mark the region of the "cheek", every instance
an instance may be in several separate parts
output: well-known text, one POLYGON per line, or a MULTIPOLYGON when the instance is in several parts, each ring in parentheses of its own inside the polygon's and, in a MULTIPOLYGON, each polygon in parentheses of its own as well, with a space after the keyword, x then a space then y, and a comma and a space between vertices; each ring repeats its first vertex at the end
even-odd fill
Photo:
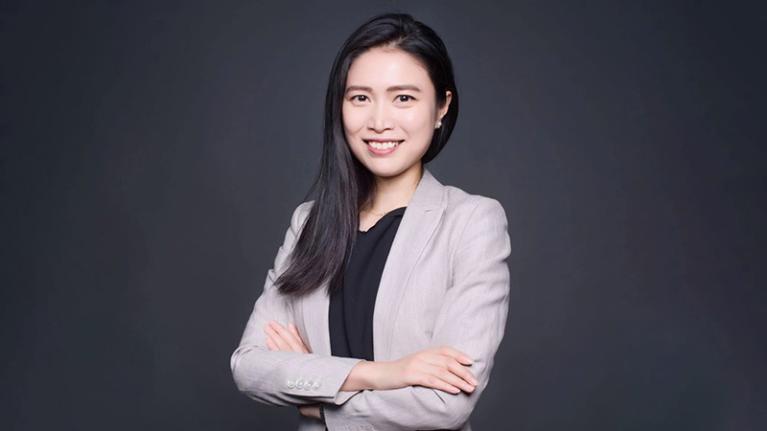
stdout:
POLYGON ((345 104, 342 108, 342 118, 344 126, 347 132, 354 133, 358 131, 362 127, 364 123, 364 115, 360 109, 356 109, 350 108, 345 104))
POLYGON ((431 113, 428 109, 412 109, 405 112, 400 116, 399 124, 402 128, 407 131, 408 135, 413 138, 418 137, 426 137, 432 134, 433 123, 431 113))

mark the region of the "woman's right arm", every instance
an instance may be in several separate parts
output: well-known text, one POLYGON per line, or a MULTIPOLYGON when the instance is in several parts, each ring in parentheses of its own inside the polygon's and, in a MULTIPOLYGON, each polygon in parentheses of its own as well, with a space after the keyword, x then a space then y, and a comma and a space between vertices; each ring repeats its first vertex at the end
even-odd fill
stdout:
MULTIPOLYGON (((359 359, 286 351, 271 351, 267 348, 264 327, 272 319, 285 325, 293 320, 290 302, 277 291, 274 281, 286 268, 289 256, 311 205, 310 201, 301 204, 294 210, 288 230, 278 251, 272 268, 268 271, 263 291, 255 303, 238 346, 231 355, 230 366, 234 381, 238 389, 247 396, 261 403, 278 406, 305 405, 320 402, 340 405, 357 393, 357 389, 341 388, 354 366, 363 360, 359 359)), ((358 375, 352 382, 359 382, 358 375)))

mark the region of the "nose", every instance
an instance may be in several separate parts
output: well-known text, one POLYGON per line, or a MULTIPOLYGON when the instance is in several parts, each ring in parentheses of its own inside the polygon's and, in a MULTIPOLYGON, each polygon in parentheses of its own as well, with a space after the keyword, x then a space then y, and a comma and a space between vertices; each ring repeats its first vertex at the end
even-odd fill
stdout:
POLYGON ((379 103, 374 106, 371 112, 371 114, 368 120, 368 128, 374 130, 378 132, 391 128, 392 124, 387 106, 383 103, 379 103))

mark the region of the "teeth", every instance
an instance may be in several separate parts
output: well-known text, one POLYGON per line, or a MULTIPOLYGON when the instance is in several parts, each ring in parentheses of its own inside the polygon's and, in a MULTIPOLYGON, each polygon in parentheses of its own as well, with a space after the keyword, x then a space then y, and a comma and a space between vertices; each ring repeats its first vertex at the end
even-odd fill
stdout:
POLYGON ((376 149, 381 149, 381 150, 393 148, 399 144, 399 141, 377 142, 372 141, 368 141, 369 145, 376 149))

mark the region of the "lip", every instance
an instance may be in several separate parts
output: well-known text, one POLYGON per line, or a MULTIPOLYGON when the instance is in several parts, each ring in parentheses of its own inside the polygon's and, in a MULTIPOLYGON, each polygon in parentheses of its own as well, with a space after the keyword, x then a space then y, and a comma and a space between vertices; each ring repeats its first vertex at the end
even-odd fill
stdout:
POLYGON ((389 139, 387 140, 372 139, 370 140, 363 139, 363 141, 367 147, 369 152, 375 155, 381 156, 390 154, 397 150, 404 140, 389 139), (395 141, 400 142, 392 148, 383 150, 379 150, 375 148, 368 144, 368 142, 387 142, 390 141, 395 141))

